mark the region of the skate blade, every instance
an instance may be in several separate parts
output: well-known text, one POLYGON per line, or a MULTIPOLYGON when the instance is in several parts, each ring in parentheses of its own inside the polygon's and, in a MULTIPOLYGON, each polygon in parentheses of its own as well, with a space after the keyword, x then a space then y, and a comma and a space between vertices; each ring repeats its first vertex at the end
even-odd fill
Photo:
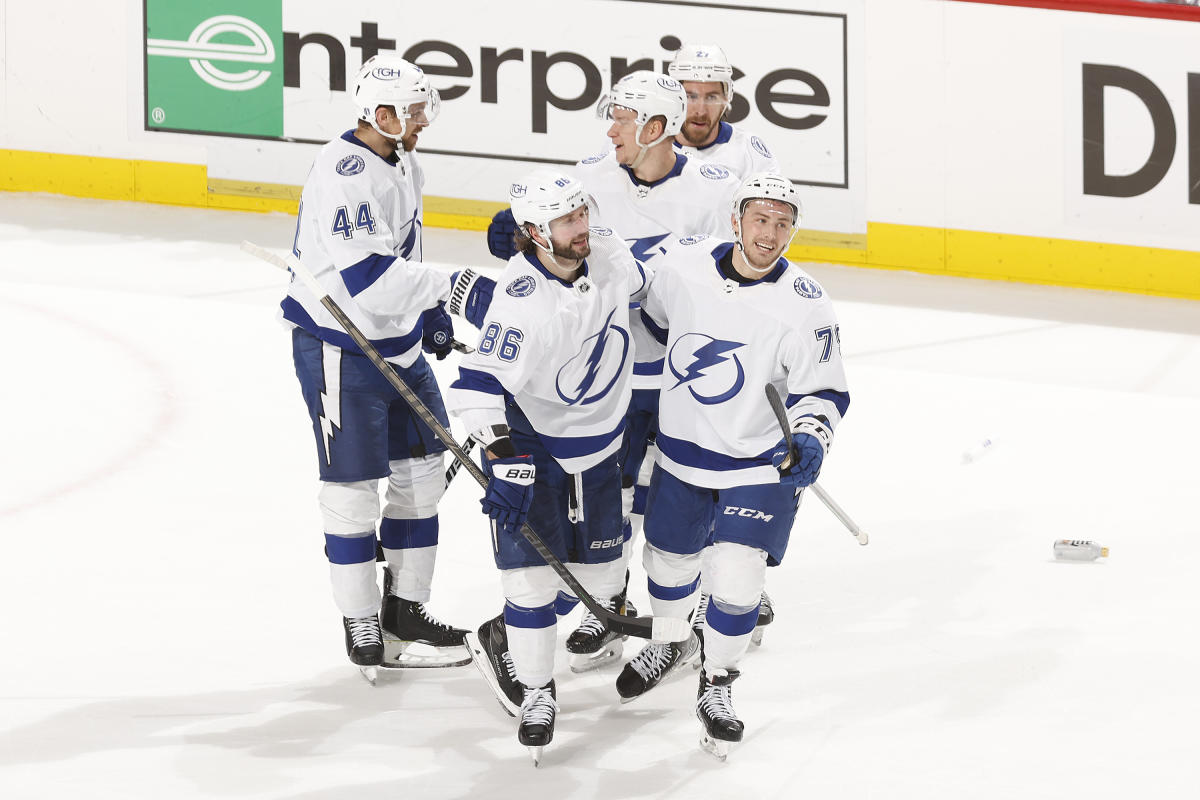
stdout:
POLYGON ((416 642, 384 639, 384 658, 381 666, 386 669, 408 669, 445 668, 463 666, 471 662, 470 654, 466 646, 439 648, 416 642))
POLYGON ((378 667, 374 666, 359 666, 358 668, 361 676, 372 686, 376 686, 378 675, 378 667))
POLYGON ((623 652, 622 641, 618 639, 606 645, 594 653, 584 654, 571 653, 569 657, 569 666, 572 672, 579 674, 589 672, 607 665, 620 659, 623 652))
POLYGON ((504 694, 496 680, 487 654, 483 649, 475 633, 470 631, 466 636, 466 643, 471 661, 487 684, 503 710, 511 717, 516 718, 520 712, 520 706, 513 704, 504 694))
POLYGON ((529 746, 528 749, 534 768, 538 767, 542 758, 544 748, 541 746, 529 746))
POLYGON ((701 739, 700 744, 701 748, 722 762, 726 762, 730 750, 733 743, 728 741, 716 739, 704 734, 701 739))

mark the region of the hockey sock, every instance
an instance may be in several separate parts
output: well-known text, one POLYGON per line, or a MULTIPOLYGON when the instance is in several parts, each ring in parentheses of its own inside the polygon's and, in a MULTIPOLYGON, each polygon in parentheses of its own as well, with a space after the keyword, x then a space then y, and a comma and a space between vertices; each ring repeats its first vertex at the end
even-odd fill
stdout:
POLYGON ((759 603, 751 607, 733 606, 712 597, 706 615, 704 631, 704 665, 706 669, 734 669, 747 649, 758 618, 759 603))
POLYGON ((431 594, 431 586, 436 557, 439 528, 439 520, 436 514, 431 517, 419 519, 396 519, 384 517, 380 525, 380 537, 384 553, 392 579, 391 593, 409 601, 425 603, 429 601, 431 594))
POLYGON ((535 608, 525 608, 506 601, 504 615, 510 651, 518 681, 528 687, 539 687, 547 685, 553 676, 556 632, 556 618, 554 603, 535 608))
POLYGON ((368 616, 378 611, 381 599, 377 581, 375 554, 376 541, 374 531, 368 531, 353 535, 341 535, 325 534, 325 550, 330 563, 330 575, 335 603, 343 617, 354 618, 368 616))

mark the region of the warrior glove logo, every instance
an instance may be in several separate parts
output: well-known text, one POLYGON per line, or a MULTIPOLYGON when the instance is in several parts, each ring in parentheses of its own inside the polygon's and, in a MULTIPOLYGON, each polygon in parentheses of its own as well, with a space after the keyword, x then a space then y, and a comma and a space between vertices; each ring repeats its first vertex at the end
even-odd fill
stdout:
POLYGON ((736 396, 745 383, 744 368, 734 351, 745 343, 717 339, 701 333, 686 333, 676 340, 667 356, 667 366, 677 380, 671 391, 686 383, 693 398, 704 405, 714 405, 722 403, 736 396))

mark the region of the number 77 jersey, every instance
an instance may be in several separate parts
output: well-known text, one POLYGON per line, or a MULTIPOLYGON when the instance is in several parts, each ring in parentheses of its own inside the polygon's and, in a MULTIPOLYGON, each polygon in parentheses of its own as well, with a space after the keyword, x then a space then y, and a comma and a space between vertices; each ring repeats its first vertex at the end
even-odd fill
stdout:
POLYGON ((829 297, 811 276, 781 257, 772 270, 759 280, 741 283, 726 277, 718 264, 734 247, 732 242, 709 238, 688 237, 674 243, 658 261, 654 280, 641 310, 648 329, 667 347, 659 403, 659 432, 657 438, 662 468, 692 485, 716 488, 779 482, 779 475, 770 458, 783 434, 764 394, 764 386, 771 382, 785 399, 790 422, 807 415, 822 417, 834 431, 850 404, 841 357, 838 325, 829 297))

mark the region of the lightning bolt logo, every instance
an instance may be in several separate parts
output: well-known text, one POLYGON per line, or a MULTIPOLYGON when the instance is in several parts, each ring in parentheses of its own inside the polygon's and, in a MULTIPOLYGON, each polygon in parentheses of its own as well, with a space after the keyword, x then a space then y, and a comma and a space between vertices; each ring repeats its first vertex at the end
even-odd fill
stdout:
MULTIPOLYGON (((745 378, 744 368, 739 359, 732 351, 745 345, 743 343, 717 339, 704 334, 688 333, 680 337, 672 347, 668 361, 668 365, 677 382, 671 389, 710 375, 704 371, 731 361, 736 368, 736 374, 729 389, 713 395, 703 395, 697 392, 694 386, 688 386, 689 391, 698 402, 708 405, 718 404, 730 399, 738 393, 744 384, 745 378), (691 350, 691 361, 682 371, 676 367, 676 351, 682 353, 691 350), (695 338, 706 340, 701 346, 695 347, 695 338)), ((678 360, 684 360, 682 354, 678 360)))
POLYGON ((667 251, 659 246, 656 253, 651 251, 670 235, 668 232, 661 235, 644 237, 626 240, 630 250, 635 259, 643 263, 648 261, 656 255, 667 251))
POLYGON ((621 327, 610 325, 617 309, 613 309, 609 314, 599 332, 585 340, 580 352, 559 370, 556 380, 556 390, 560 398, 569 405, 579 404, 584 405, 596 402, 605 396, 620 376, 629 348, 629 336, 621 327), (610 341, 610 333, 615 333, 622 338, 622 354, 612 379, 602 390, 587 397, 597 380, 602 366, 603 357, 610 341), (569 395, 563 391, 562 386, 564 380, 585 351, 587 355, 584 361, 585 367, 584 373, 569 395))
POLYGON ((340 429, 340 371, 341 349, 323 342, 323 356, 324 390, 320 394, 322 412, 318 419, 321 430, 327 464, 331 465, 331 447, 335 428, 340 429))

